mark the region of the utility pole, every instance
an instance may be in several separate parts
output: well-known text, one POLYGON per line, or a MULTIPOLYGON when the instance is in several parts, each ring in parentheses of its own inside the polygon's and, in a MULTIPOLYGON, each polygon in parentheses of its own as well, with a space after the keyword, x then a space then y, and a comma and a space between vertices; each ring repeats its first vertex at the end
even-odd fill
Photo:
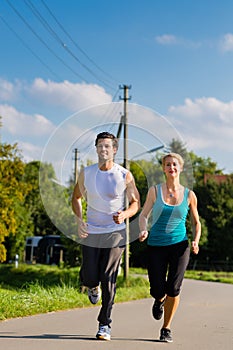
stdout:
POLYGON ((76 147, 74 150, 74 155, 75 153, 74 158, 74 179, 75 185, 76 185, 78 178, 78 150, 76 147))
MULTIPOLYGON (((124 85, 119 87, 124 90, 124 96, 123 98, 119 98, 124 101, 124 112, 122 120, 123 121, 124 131, 124 167, 129 170, 128 151, 128 107, 127 103, 131 98, 128 94, 128 90, 131 89, 131 86, 124 85)), ((126 245, 124 257, 124 278, 126 279, 128 278, 129 264, 129 220, 127 217, 126 222, 126 245)), ((125 195, 125 206, 127 210, 129 204, 128 201, 127 195, 125 195)))

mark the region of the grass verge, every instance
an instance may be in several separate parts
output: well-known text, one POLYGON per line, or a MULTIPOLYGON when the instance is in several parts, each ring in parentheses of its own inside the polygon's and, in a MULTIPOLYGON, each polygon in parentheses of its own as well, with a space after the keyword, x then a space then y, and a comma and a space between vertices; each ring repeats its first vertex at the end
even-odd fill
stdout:
MULTIPOLYGON (((21 317, 54 311, 63 310, 74 308, 90 307, 91 305, 86 294, 80 292, 79 279, 79 268, 65 269, 59 269, 58 267, 44 266, 31 266, 23 265, 16 269, 11 265, 0 265, 0 274, 1 278, 0 291, 0 320, 5 320, 10 318, 21 317)), ((116 302, 122 302, 146 298, 150 297, 149 290, 149 283, 146 277, 146 270, 142 269, 130 269, 130 275, 126 281, 120 274, 117 283, 117 287, 116 302)), ((215 272, 193 271, 187 271, 185 277, 193 279, 226 283, 233 283, 233 272, 215 272)))

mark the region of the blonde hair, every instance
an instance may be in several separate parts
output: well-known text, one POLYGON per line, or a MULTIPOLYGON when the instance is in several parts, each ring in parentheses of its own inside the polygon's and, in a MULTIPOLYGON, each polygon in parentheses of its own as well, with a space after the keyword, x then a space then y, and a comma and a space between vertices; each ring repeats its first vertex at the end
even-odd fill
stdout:
POLYGON ((182 170, 184 165, 184 160, 180 154, 171 152, 172 153, 169 153, 163 156, 162 159, 162 165, 164 169, 166 158, 171 157, 176 158, 178 161, 181 168, 182 170))

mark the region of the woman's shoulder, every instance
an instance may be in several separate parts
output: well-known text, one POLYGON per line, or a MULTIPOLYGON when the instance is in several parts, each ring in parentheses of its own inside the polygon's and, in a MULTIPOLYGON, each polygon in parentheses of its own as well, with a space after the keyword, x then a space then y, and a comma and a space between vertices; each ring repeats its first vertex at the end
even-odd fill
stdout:
POLYGON ((154 184, 156 185, 152 185, 149 189, 148 192, 156 192, 156 194, 158 190, 161 186, 161 184, 154 184))
POLYGON ((157 197, 157 195, 159 191, 162 184, 155 184, 157 185, 153 185, 149 188, 148 192, 148 196, 150 196, 154 201, 157 197))
POLYGON ((193 203, 191 202, 196 203, 197 201, 197 197, 194 191, 190 189, 186 188, 187 190, 187 194, 189 202, 189 203, 193 203))

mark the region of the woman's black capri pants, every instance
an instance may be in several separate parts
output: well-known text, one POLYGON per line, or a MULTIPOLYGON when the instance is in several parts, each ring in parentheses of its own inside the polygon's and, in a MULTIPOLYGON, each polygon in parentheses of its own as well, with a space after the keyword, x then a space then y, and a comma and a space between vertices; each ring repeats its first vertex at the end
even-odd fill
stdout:
POLYGON ((150 286, 150 295, 156 299, 162 299, 166 295, 173 297, 179 296, 185 272, 189 262, 190 252, 189 244, 187 240, 179 243, 167 246, 148 246, 148 271, 150 286))

